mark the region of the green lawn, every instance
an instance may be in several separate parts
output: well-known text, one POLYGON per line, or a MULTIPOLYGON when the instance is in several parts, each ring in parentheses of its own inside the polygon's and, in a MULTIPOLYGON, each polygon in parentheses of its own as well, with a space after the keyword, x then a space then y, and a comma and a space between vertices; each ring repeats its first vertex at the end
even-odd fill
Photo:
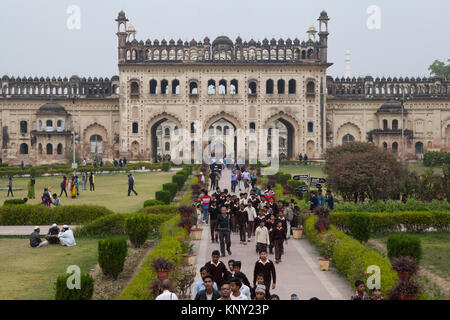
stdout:
MULTIPOLYGON (((428 233, 412 234, 419 236, 421 240, 423 255, 420 265, 448 281, 450 281, 450 232, 426 232, 428 233)), ((376 234, 371 237, 381 242, 386 245, 388 235, 384 234, 376 234)))
POLYGON ((323 172, 323 167, 321 166, 315 166, 295 165, 282 165, 284 166, 280 166, 280 171, 291 174, 293 176, 299 174, 310 174, 310 176, 315 177, 325 177, 325 175, 323 172))
MULTIPOLYGON (((66 198, 64 194, 61 199, 62 204, 88 204, 105 206, 116 212, 134 212, 141 208, 145 200, 154 199, 155 191, 162 189, 162 184, 171 182, 171 177, 175 172, 147 172, 143 173, 134 173, 136 186, 135 186, 138 196, 133 195, 127 197, 128 185, 127 173, 107 174, 99 174, 95 176, 95 192, 89 192, 89 183, 87 183, 87 191, 80 190, 80 195, 77 199, 66 198)), ((62 176, 52 176, 50 177, 40 177, 36 178, 36 199, 28 201, 31 203, 38 203, 43 193, 44 187, 48 186, 51 193, 60 193, 60 183, 62 180, 62 176)), ((21 198, 27 197, 27 185, 30 178, 13 178, 13 187, 18 188, 22 188, 23 190, 14 192, 14 198, 21 198)), ((0 191, 0 206, 7 198, 7 191, 0 191)), ((0 187, 7 187, 8 183, 8 179, 0 179, 0 187)), ((79 176, 81 190, 81 176, 79 176)))
POLYGON ((28 239, 12 238, 0 238, 0 300, 9 300, 24 299, 28 300, 47 299, 54 299, 54 283, 58 275, 66 273, 67 267, 71 265, 78 265, 83 273, 87 273, 94 267, 97 262, 97 250, 98 240, 94 239, 76 239, 77 246, 71 247, 65 247, 58 245, 54 245, 41 248, 30 248, 28 239))

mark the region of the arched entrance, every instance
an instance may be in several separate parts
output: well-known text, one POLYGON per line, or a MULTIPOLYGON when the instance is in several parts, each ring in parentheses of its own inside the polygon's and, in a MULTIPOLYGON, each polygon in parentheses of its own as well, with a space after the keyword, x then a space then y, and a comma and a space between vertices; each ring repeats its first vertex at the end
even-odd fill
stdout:
POLYGON ((280 160, 292 159, 295 155, 294 144, 295 134, 295 130, 294 126, 284 118, 280 117, 270 122, 267 127, 268 131, 268 137, 267 154, 270 155, 272 154, 272 147, 270 142, 272 138, 272 133, 274 129, 278 129, 279 141, 279 156, 280 160))
POLYGON ((177 121, 168 117, 163 117, 152 124, 150 129, 151 143, 151 154, 153 161, 158 162, 164 160, 170 160, 171 156, 171 151, 173 147, 173 137, 179 135, 179 129, 181 126, 177 121))
MULTIPOLYGON (((216 160, 225 159, 228 164, 235 161, 237 153, 237 145, 236 126, 230 121, 224 118, 220 118, 212 123, 205 129, 208 139, 207 147, 204 151, 208 159, 216 160)), ((204 157, 205 160, 205 154, 204 157)))

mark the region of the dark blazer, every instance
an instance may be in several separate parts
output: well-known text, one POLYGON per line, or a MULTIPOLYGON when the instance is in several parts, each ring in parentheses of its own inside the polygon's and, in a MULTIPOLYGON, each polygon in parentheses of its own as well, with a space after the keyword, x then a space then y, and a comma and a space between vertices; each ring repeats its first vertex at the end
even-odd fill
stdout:
MULTIPOLYGON (((203 290, 199 291, 194 299, 195 300, 207 300, 206 290, 203 290)), ((213 289, 212 299, 210 300, 218 300, 220 298, 220 294, 217 290, 213 289)))

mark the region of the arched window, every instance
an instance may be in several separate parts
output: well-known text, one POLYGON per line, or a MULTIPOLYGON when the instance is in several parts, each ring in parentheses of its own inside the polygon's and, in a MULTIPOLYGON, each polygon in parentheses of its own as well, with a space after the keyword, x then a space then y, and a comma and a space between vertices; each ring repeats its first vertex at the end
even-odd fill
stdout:
POLYGON ((307 84, 306 91, 307 96, 314 96, 315 94, 315 83, 313 81, 309 81, 307 84))
POLYGON ((46 131, 48 132, 53 131, 53 121, 51 120, 47 120, 46 123, 46 131))
POLYGON ((154 79, 152 79, 149 84, 150 90, 150 94, 156 94, 157 92, 157 81, 154 79))
POLYGON ((386 151, 387 150, 388 146, 386 142, 383 142, 383 147, 386 151))
POLYGON ((302 50, 301 55, 301 59, 306 59, 306 50, 302 50))
POLYGON ((254 122, 250 122, 249 128, 251 133, 254 133, 256 129, 256 126, 254 122))
POLYGON ((41 154, 43 153, 43 148, 41 143, 39 143, 38 148, 38 153, 41 154))
POLYGON ((285 92, 285 81, 283 79, 279 79, 277 82, 277 86, 278 94, 284 94, 285 92))
POLYGON ((58 132, 62 132, 64 128, 63 127, 63 121, 61 120, 57 120, 57 130, 58 132))
POLYGON ((398 152, 398 143, 397 142, 393 142, 392 145, 392 149, 394 152, 398 152))
POLYGON ((307 54, 307 59, 312 59, 313 57, 313 49, 308 49, 307 54))
POLYGON ((170 136, 170 129, 169 128, 165 128, 165 136, 170 136))
POLYGON ((289 94, 295 94, 296 92, 296 80, 292 79, 290 79, 288 85, 289 88, 288 89, 289 94))
POLYGON ((346 144, 354 141, 355 139, 353 138, 355 137, 350 134, 347 134, 343 136, 342 140, 342 144, 346 144))
POLYGON ((179 80, 175 79, 176 80, 172 80, 172 94, 179 94, 180 90, 180 84, 179 80))
POLYGON ((397 130, 398 128, 398 120, 394 119, 392 122, 392 128, 393 130, 397 130))
POLYGON ((218 93, 223 95, 227 93, 227 85, 226 80, 223 79, 219 81, 218 93))
POLYGON ((196 131, 195 124, 193 121, 191 124, 191 133, 195 133, 196 131))
POLYGON ((161 94, 168 94, 168 81, 164 79, 164 80, 161 81, 161 94))
POLYGON ((252 81, 249 84, 249 92, 247 93, 254 95, 256 94, 257 87, 256 82, 252 81))
POLYGON ((132 82, 130 87, 131 91, 131 96, 134 97, 139 97, 139 84, 136 82, 132 82))
POLYGON ((229 126, 224 126, 224 130, 223 131, 224 135, 228 135, 229 133, 229 129, 230 131, 229 126))
POLYGON ((268 79, 266 82, 266 94, 273 94, 273 85, 274 87, 273 81, 272 79, 268 79))
POLYGON ((57 153, 58 155, 62 155, 63 153, 63 147, 61 143, 60 142, 57 146, 57 153))
POLYGON ((167 142, 165 144, 165 151, 170 151, 170 144, 171 143, 167 142))
POLYGON ((48 155, 52 155, 53 153, 53 148, 52 144, 48 143, 46 147, 46 154, 48 155))
POLYGON ((20 154, 26 155, 27 153, 28 155, 28 145, 26 143, 22 143, 20 146, 20 154))
POLYGON ((424 149, 423 147, 423 143, 419 141, 420 142, 416 142, 415 147, 415 153, 418 154, 423 154, 424 149))
POLYGON ((197 95, 198 93, 198 86, 197 82, 193 81, 191 82, 190 82, 189 86, 190 90, 190 94, 193 95, 197 95))
POLYGON ((132 133, 138 133, 138 124, 137 122, 133 122, 132 125, 132 133))
POLYGON ((90 152, 96 154, 102 154, 103 150, 102 141, 102 137, 99 135, 92 135, 90 139, 90 152))
POLYGON ((211 80, 208 81, 208 93, 209 95, 213 95, 216 94, 215 81, 211 79, 211 80))
POLYGON ((385 119, 383 121, 383 129, 386 130, 388 129, 388 121, 389 120, 385 119))
POLYGON ((238 81, 236 79, 232 79, 234 80, 231 80, 230 85, 230 94, 235 95, 233 94, 238 94, 238 81))
POLYGON ((20 133, 22 134, 26 134, 28 131, 28 126, 27 121, 21 121, 20 124, 20 133))

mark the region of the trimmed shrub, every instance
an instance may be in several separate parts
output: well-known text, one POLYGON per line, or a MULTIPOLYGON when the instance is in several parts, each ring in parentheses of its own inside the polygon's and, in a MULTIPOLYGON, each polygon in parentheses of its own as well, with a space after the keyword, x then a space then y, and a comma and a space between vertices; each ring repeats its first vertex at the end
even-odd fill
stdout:
POLYGON ((406 203, 390 200, 384 201, 380 200, 376 202, 372 201, 360 203, 348 202, 337 202, 335 198, 335 207, 333 212, 386 212, 409 211, 450 211, 450 202, 442 201, 435 199, 431 201, 420 201, 412 198, 408 198, 406 203))
POLYGON ((88 274, 81 275, 80 280, 80 289, 69 289, 67 285, 67 281, 71 274, 67 274, 63 275, 59 275, 55 283, 55 300, 91 300, 94 290, 94 279, 88 274))
POLYGON ((158 200, 146 200, 144 203, 143 207, 145 208, 145 207, 161 205, 165 205, 164 204, 162 201, 158 200))
POLYGON ((171 163, 169 162, 163 162, 162 165, 162 171, 166 171, 165 172, 169 171, 171 167, 171 163))
POLYGON ((286 184, 291 187, 292 192, 297 188, 303 185, 306 185, 306 182, 301 180, 297 180, 289 179, 286 184))
POLYGON ((162 204, 164 205, 158 205, 147 207, 144 208, 140 210, 141 213, 152 214, 174 214, 178 213, 178 206, 172 205, 168 205, 162 204))
POLYGON ((123 268, 127 254, 127 243, 125 237, 110 237, 104 240, 99 240, 98 245, 98 258, 99 264, 102 270, 103 274, 113 277, 115 281, 123 268))
POLYGON ((350 235, 354 238, 361 242, 367 242, 370 237, 370 232, 371 228, 370 223, 370 216, 365 213, 352 213, 349 217, 348 223, 350 235))
POLYGON ((172 182, 177 184, 178 186, 178 190, 180 190, 183 186, 186 180, 186 179, 184 175, 180 175, 176 174, 172 176, 172 182))
POLYGON ((156 200, 158 200, 166 204, 170 204, 171 200, 171 195, 169 191, 161 190, 155 192, 155 196, 156 200))
POLYGON ((89 205, 68 205, 52 207, 48 207, 40 204, 34 205, 23 204, 21 205, 9 206, 9 205, 0 207, 0 225, 50 225, 54 223, 61 224, 77 224, 89 222, 106 215, 113 214, 113 212, 105 207, 89 205))
POLYGON ((422 256, 422 252, 421 241, 419 237, 401 233, 397 234, 389 235, 387 242, 387 252, 389 258, 405 256, 409 256, 414 258, 419 262, 422 256))
POLYGON ((168 191, 171 193, 171 198, 173 199, 175 196, 178 190, 178 184, 176 183, 166 183, 162 185, 163 189, 163 190, 168 191))
POLYGON ((4 201, 4 205, 12 205, 25 204, 25 201, 22 199, 9 199, 4 201))
POLYGON ((142 214, 138 214, 130 216, 126 219, 125 224, 125 230, 132 243, 136 248, 140 247, 144 244, 147 239, 148 235, 150 232, 150 220, 149 216, 142 214))

